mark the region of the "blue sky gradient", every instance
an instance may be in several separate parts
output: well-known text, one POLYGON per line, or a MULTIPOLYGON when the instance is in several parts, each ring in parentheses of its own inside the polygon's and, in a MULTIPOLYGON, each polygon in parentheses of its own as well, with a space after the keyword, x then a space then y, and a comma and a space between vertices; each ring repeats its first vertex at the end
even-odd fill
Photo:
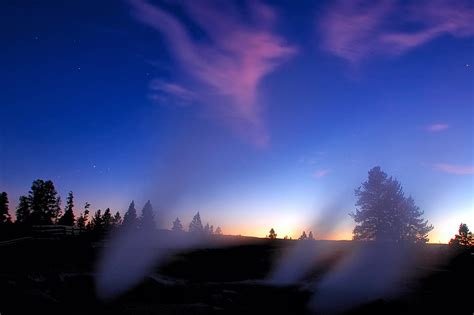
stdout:
POLYGON ((474 17, 473 2, 417 2, 417 13, 394 22, 416 4, 382 1, 380 7, 361 1, 359 7, 337 2, 302 2, 236 3, 234 8, 217 11, 215 2, 138 2, 90 1, 71 3, 5 2, 0 4, 2 32, 0 114, 0 190, 9 192, 13 209, 20 195, 27 193, 34 178, 52 179, 63 198, 72 189, 79 205, 88 200, 94 209, 109 207, 123 212, 133 198, 140 207, 150 198, 167 226, 177 214, 186 223, 198 209, 204 218, 230 233, 263 236, 273 226, 279 235, 298 236, 303 229, 311 228, 324 211, 336 213, 337 228, 332 234, 314 233, 320 237, 349 239, 353 223, 347 213, 354 209, 354 189, 366 179, 368 170, 379 164, 384 171, 400 180, 407 194, 411 194, 435 228, 431 234, 431 242, 448 242, 461 221, 474 228, 474 67, 474 30, 471 22, 474 17), (435 6, 442 7, 446 15, 432 13, 435 6))

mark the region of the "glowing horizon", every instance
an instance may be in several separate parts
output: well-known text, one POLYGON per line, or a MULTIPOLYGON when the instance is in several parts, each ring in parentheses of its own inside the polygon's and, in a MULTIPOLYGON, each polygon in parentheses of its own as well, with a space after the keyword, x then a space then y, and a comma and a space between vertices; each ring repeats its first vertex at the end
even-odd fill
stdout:
POLYGON ((181 216, 184 226, 198 209, 210 223, 221 226, 226 233, 264 236, 272 226, 280 236, 298 237, 303 230, 313 229, 314 236, 348 239, 355 224, 347 214, 355 209, 354 191, 367 177, 367 171, 377 165, 400 181, 407 195, 411 195, 435 229, 430 234, 430 243, 448 242, 462 221, 474 230, 474 121, 473 66, 474 9, 472 1, 424 1, 408 4, 402 1, 326 1, 293 4, 289 1, 256 1, 248 2, 129 0, 119 3, 71 3, 69 7, 46 7, 32 3, 20 11, 12 4, 0 4, 6 16, 1 21, 9 48, 0 52, 4 61, 0 118, 0 190, 9 193, 10 212, 14 212, 19 197, 27 193, 33 179, 52 179, 64 201, 69 190, 76 194, 76 216, 86 200, 92 204, 92 211, 109 207, 123 214, 131 200, 135 200, 139 211, 148 198, 162 215, 163 227, 171 226, 172 218, 181 216))

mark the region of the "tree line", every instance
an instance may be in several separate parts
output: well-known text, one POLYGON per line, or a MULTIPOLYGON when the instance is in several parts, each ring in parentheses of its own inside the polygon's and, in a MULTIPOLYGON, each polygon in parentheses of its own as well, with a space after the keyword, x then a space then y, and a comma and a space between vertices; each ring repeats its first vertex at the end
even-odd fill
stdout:
MULTIPOLYGON (((131 202, 123 217, 123 219, 119 211, 113 212, 109 207, 103 211, 100 208, 91 215, 90 208, 90 204, 86 202, 78 217, 75 213, 74 195, 72 191, 69 191, 64 209, 61 208, 61 199, 52 181, 38 179, 32 182, 31 188, 27 195, 20 196, 18 205, 16 209, 16 220, 13 220, 9 210, 9 204, 8 195, 5 191, 0 193, 0 230, 11 230, 15 228, 27 230, 34 226, 43 225, 58 225, 75 227, 82 232, 102 232, 121 226, 140 229, 157 229, 154 212, 151 202, 147 200, 139 215, 136 209, 134 200, 131 202)), ((204 227, 198 211, 189 225, 188 232, 199 233, 210 235, 222 235, 222 229, 218 227, 214 229, 214 226, 207 223, 204 227)), ((172 224, 171 230, 175 232, 183 232, 185 231, 178 217, 172 224)))
MULTIPOLYGON (((368 180, 363 182, 361 186, 355 189, 356 205, 356 209, 348 214, 355 220, 355 226, 353 230, 353 240, 366 241, 372 240, 398 242, 425 243, 429 241, 428 234, 434 227, 430 224, 423 217, 424 212, 416 205, 412 196, 406 195, 400 182, 396 179, 388 175, 377 166, 368 171, 368 180)), ((461 223, 459 227, 459 232, 448 244, 458 246, 474 246, 474 239, 466 224, 461 223)), ((309 240, 314 239, 312 232, 310 231, 308 236, 304 230, 299 240, 309 240)), ((277 234, 272 227, 267 236, 270 239, 277 239, 277 234)), ((289 239, 286 235, 284 239, 289 239)))
MULTIPOLYGON (((348 214, 354 219, 353 240, 363 241, 372 240, 400 242, 424 243, 428 241, 428 234, 434 227, 423 218, 424 212, 416 205, 412 196, 406 195, 399 181, 383 172, 380 167, 375 167, 368 171, 368 179, 359 187, 355 189, 356 202, 354 211, 348 214)), ((63 212, 61 208, 61 200, 51 180, 46 181, 38 179, 34 181, 28 194, 20 197, 18 206, 16 210, 16 220, 13 224, 8 205, 8 196, 6 192, 0 193, 0 227, 11 226, 31 227, 33 225, 46 225, 55 224, 76 227, 82 231, 103 231, 112 227, 123 226, 141 228, 156 228, 154 214, 151 202, 147 201, 139 216, 132 200, 122 219, 120 212, 113 213, 108 207, 103 213, 99 208, 89 219, 89 212, 90 204, 86 203, 77 219, 74 213, 74 198, 73 193, 69 192, 63 212)), ((209 224, 203 225, 198 211, 188 226, 188 232, 207 234, 222 234, 221 228, 209 224)), ((454 246, 474 246, 473 236, 466 224, 460 223, 459 232, 449 243, 454 246)), ((185 231, 179 218, 175 218, 170 230, 177 232, 185 231)), ((299 240, 310 240, 315 239, 311 230, 308 235, 304 230, 299 240)), ((276 239, 278 235, 272 227, 267 238, 276 239)))

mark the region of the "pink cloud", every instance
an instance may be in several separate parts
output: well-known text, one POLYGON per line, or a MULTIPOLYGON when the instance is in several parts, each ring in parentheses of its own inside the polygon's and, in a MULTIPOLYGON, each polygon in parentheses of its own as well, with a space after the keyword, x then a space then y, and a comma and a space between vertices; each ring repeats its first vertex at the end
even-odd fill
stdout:
POLYGON ((323 48, 328 51, 351 62, 356 63, 373 55, 399 55, 424 44, 443 35, 451 35, 457 37, 466 37, 474 35, 474 8, 471 1, 467 0, 452 1, 446 0, 426 0, 409 3, 393 0, 372 1, 364 0, 357 0, 353 1, 339 1, 332 4, 326 15, 322 18, 321 25, 323 48), (417 25, 416 30, 408 31, 404 30, 411 25, 417 25))
POLYGON ((444 123, 437 123, 427 126, 426 130, 430 132, 440 132, 445 130, 449 128, 449 125, 444 123))
POLYGON ((286 43, 283 38, 270 31, 277 17, 273 9, 263 4, 252 1, 248 8, 250 12, 250 21, 244 21, 230 2, 216 3, 193 1, 182 2, 182 6, 187 15, 206 33, 207 41, 199 41, 191 37, 185 25, 175 16, 159 7, 142 0, 132 0, 130 4, 134 10, 134 15, 138 20, 160 32, 168 43, 171 53, 183 70, 205 88, 199 88, 201 98, 216 109, 215 112, 219 119, 226 120, 225 125, 230 121, 231 128, 248 137, 258 145, 265 146, 269 140, 262 118, 262 106, 258 101, 257 89, 261 80, 296 53, 296 48, 286 43))
POLYGON ((469 175, 474 174, 474 167, 470 166, 460 166, 448 164, 440 163, 434 165, 435 170, 447 173, 459 175, 469 175))
POLYGON ((313 177, 317 177, 318 178, 323 177, 327 175, 332 171, 328 169, 319 169, 321 170, 317 170, 313 173, 313 177))

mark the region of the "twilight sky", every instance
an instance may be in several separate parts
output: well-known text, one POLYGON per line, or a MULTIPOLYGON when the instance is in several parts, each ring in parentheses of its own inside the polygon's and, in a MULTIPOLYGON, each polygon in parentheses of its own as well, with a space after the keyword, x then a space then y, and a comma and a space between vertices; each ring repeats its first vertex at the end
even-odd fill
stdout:
POLYGON ((197 209, 205 221, 221 226, 226 233, 264 236, 272 226, 280 236, 297 236, 310 227, 318 238, 350 239, 353 223, 347 213, 354 209, 354 189, 364 181, 370 168, 377 165, 401 181, 406 193, 411 194, 435 228, 430 235, 431 242, 447 242, 462 221, 474 229, 474 1, 297 1, 260 2, 256 1, 130 1, 4 1, 0 3, 2 48, 0 52, 0 191, 8 191, 13 209, 20 195, 27 193, 34 178, 52 179, 64 199, 70 189, 76 194, 76 215, 85 201, 89 201, 94 209, 109 207, 123 212, 133 198, 140 209, 148 198, 161 214, 163 226, 171 225, 171 219, 179 215, 186 225, 197 209))

